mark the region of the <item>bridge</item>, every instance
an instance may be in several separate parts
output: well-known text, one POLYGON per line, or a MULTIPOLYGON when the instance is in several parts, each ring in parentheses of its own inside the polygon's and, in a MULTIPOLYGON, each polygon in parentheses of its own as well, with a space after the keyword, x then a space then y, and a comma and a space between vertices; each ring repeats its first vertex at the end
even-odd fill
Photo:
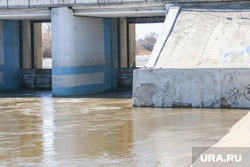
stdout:
POLYGON ((0 90, 12 90, 20 88, 20 80, 22 85, 29 85, 33 89, 34 83, 39 82, 42 87, 43 82, 51 83, 51 78, 47 76, 49 71, 42 72, 40 69, 42 65, 41 40, 41 22, 51 22, 52 26, 52 63, 52 89, 53 95, 71 95, 98 92, 113 89, 117 89, 118 85, 119 71, 124 68, 131 68, 135 63, 135 27, 134 22, 142 22, 149 17, 153 20, 158 21, 164 21, 165 13, 165 3, 156 1, 128 0, 110 0, 106 1, 96 0, 1 0, 0 5, 0 90))
POLYGON ((51 19, 51 9, 54 8, 65 7, 69 7, 72 11, 74 16, 80 16, 99 17, 103 18, 108 17, 108 18, 113 17, 117 18, 117 17, 154 16, 165 16, 165 3, 156 1, 138 0, 111 0, 107 1, 103 0, 104 1, 96 0, 66 0, 68 1, 60 0, 6 0, 1 2, 0 3, 0 18, 3 19, 51 19))
MULTIPOLYGON (((164 30, 159 39, 153 53, 153 59, 150 60, 148 67, 153 68, 156 66, 161 67, 157 65, 157 60, 162 58, 161 54, 166 42, 175 27, 175 23, 179 18, 179 14, 183 12, 195 10, 204 10, 213 9, 208 12, 219 13, 217 12, 232 10, 233 12, 242 11, 247 11, 249 7, 249 2, 242 0, 153 0, 1 0, 0 6, 0 90, 14 90, 20 88, 21 71, 25 69, 37 69, 41 68, 41 22, 51 22, 52 28, 52 95, 73 95, 99 92, 118 88, 119 69, 126 68, 132 68, 135 64, 135 23, 144 22, 163 22, 165 19, 164 30)), ((177 41, 170 46, 178 45, 177 41)))

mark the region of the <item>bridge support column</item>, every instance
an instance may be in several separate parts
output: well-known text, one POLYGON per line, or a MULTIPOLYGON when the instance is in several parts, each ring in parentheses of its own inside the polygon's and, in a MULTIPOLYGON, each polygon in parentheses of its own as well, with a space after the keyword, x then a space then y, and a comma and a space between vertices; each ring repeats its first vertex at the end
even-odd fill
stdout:
POLYGON ((41 23, 33 23, 29 20, 25 20, 20 22, 21 32, 20 30, 21 42, 20 42, 22 61, 22 68, 25 69, 41 69, 42 67, 42 30, 41 23))
POLYGON ((120 18, 119 29, 119 52, 120 50, 119 55, 120 56, 119 61, 120 68, 130 68, 134 66, 136 66, 136 48, 135 29, 135 24, 128 24, 126 18, 120 18))
POLYGON ((19 48, 19 21, 0 21, 0 91, 3 90, 16 90, 20 88, 20 69, 19 48))
POLYGON ((32 43, 31 26, 31 21, 27 20, 23 21, 21 21, 21 39, 20 48, 21 46, 22 63, 22 68, 25 69, 32 69, 32 43))
POLYGON ((52 95, 74 95, 99 92, 117 88, 118 81, 117 40, 117 19, 104 19, 80 17, 74 17, 72 10, 65 8, 53 8, 52 11, 52 81, 52 95))
POLYGON ((42 60, 43 62, 42 57, 42 28, 41 23, 36 23, 34 24, 33 25, 33 30, 34 42, 33 40, 34 44, 34 58, 35 68, 38 69, 42 69, 42 60))
POLYGON ((129 54, 129 68, 136 66, 136 43, 135 32, 136 34, 135 29, 135 24, 129 24, 128 27, 128 34, 129 40, 128 42, 129 52, 128 56, 129 54))
POLYGON ((120 39, 119 43, 120 47, 119 45, 120 51, 119 56, 120 56, 119 60, 120 68, 127 68, 128 66, 128 44, 127 39, 128 39, 127 35, 128 37, 127 28, 127 22, 126 18, 120 18, 119 29, 120 35, 119 33, 120 38, 118 39, 120 39))

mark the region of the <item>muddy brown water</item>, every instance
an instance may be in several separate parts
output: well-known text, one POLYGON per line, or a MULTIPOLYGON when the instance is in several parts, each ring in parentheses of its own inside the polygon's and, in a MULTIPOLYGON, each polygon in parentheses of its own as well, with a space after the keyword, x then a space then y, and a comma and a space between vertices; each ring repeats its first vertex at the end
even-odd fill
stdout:
POLYGON ((97 95, 84 96, 63 98, 51 97, 51 92, 15 92, 13 93, 1 93, 0 98, 0 166, 58 166, 62 167, 81 166, 139 166, 143 167, 148 166, 158 166, 177 167, 188 166, 191 162, 191 151, 192 147, 207 147, 213 145, 224 136, 237 121, 247 114, 248 110, 195 109, 143 108, 133 108, 131 96, 125 92, 114 92, 97 95))

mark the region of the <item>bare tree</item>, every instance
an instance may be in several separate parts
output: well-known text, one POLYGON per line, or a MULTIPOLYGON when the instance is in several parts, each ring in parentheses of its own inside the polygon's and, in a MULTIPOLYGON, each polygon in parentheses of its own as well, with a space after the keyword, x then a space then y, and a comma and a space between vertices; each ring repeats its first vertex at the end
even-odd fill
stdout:
POLYGON ((157 37, 155 32, 151 32, 145 36, 143 45, 145 49, 149 50, 147 51, 152 51, 157 40, 157 37))
POLYGON ((136 41, 136 49, 137 55, 147 55, 151 54, 152 51, 157 40, 157 36, 155 32, 151 32, 147 34, 146 34, 144 38, 145 39, 140 39, 136 41))

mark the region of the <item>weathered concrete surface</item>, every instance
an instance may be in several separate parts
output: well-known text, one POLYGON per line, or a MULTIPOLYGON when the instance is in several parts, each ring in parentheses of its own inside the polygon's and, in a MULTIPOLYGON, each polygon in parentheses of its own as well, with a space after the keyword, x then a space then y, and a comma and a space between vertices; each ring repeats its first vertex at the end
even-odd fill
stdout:
POLYGON ((31 0, 30 3, 31 6, 50 6, 52 3, 52 1, 50 0, 31 0))
MULTIPOLYGON (((249 67, 250 61, 250 3, 226 4, 221 4, 209 4, 183 5, 168 39, 163 29, 163 36, 166 36, 167 40, 154 69, 147 69, 134 71, 134 86, 133 84, 134 97, 133 102, 134 106, 174 107, 211 107, 234 108, 250 108, 250 91, 249 87, 250 81, 249 77, 250 71, 249 67)), ((152 56, 151 62, 156 61, 155 56, 152 56)))
POLYGON ((250 147, 250 112, 249 113, 234 125, 231 129, 229 133, 222 138, 219 142, 203 153, 204 154, 218 155, 219 154, 223 155, 225 157, 224 155, 230 154, 230 152, 235 154, 238 155, 242 155, 242 161, 240 162, 235 162, 225 163, 221 162, 213 163, 206 163, 202 162, 199 158, 192 164, 192 167, 200 167, 200 166, 204 167, 208 167, 212 166, 221 167, 227 166, 228 167, 239 167, 237 166, 245 167, 249 167, 250 165, 250 161, 249 157, 250 153, 249 149, 250 147), (219 147, 227 147, 222 149, 218 148, 219 147))
POLYGON ((136 106, 159 107, 195 107, 238 108, 250 108, 250 69, 244 68, 237 69, 235 68, 230 69, 222 68, 215 68, 211 69, 148 69, 134 70, 133 79, 133 105, 136 106))
MULTIPOLYGON (((166 42, 168 39, 175 24, 176 20, 178 17, 179 12, 181 8, 181 6, 173 6, 168 9, 168 13, 165 20, 163 25, 162 28, 161 34, 159 36, 152 52, 151 57, 148 62, 146 66, 149 67, 154 67, 157 62, 162 51, 164 47, 166 42)), ((167 5, 166 6, 167 8, 167 5)))
POLYGON ((117 38, 116 39, 117 31, 117 19, 88 18, 84 17, 74 17, 72 10, 65 8, 52 8, 52 79, 52 95, 75 95, 89 93, 94 93, 117 88, 118 84, 118 60, 117 38))
POLYGON ((126 89, 132 89, 133 81, 133 68, 120 68, 119 71, 119 81, 118 81, 119 83, 118 84, 119 88, 126 89))
POLYGON ((119 67, 122 68, 130 68, 136 65, 136 58, 135 60, 136 54, 136 46, 135 41, 136 43, 135 34, 135 24, 130 24, 127 22, 127 18, 119 18, 119 28, 118 26, 119 32, 119 43, 118 41, 119 49, 119 67))
POLYGON ((135 24, 128 24, 128 35, 129 41, 128 39, 129 53, 129 68, 133 68, 131 67, 136 66, 136 39, 135 34, 136 36, 135 29, 135 24))
POLYGON ((22 47, 21 51, 22 59, 22 68, 25 69, 31 69, 32 67, 32 58, 31 39, 31 21, 29 20, 24 20, 26 21, 21 21, 21 39, 20 47, 22 47))
POLYGON ((20 86, 21 88, 30 89, 43 89, 41 90, 48 89, 46 90, 51 89, 52 73, 51 69, 23 69, 21 73, 21 82, 20 86))
POLYGON ((34 32, 33 30, 34 40, 34 51, 35 67, 37 69, 42 69, 42 57, 43 59, 42 53, 43 55, 42 48, 42 27, 41 23, 35 23, 33 24, 34 32))
POLYGON ((21 49, 21 68, 26 69, 33 69, 31 68, 37 69, 41 69, 42 67, 42 30, 41 23, 33 23, 29 20, 25 20, 20 22, 21 28, 21 41, 20 45, 21 49), (33 41, 34 39, 33 44, 32 43, 32 39, 33 41), (33 27, 33 31, 32 29, 33 27), (33 48, 33 52, 32 50, 33 48))
POLYGON ((119 21, 119 41, 120 39, 119 44, 119 58, 120 56, 119 60, 120 68, 127 68, 128 66, 128 45, 127 38, 128 40, 127 35, 128 35, 127 28, 127 22, 126 18, 120 18, 119 21))
POLYGON ((196 6, 182 6, 182 9, 179 15, 172 32, 165 45, 156 64, 156 68, 230 68, 248 68, 250 61, 250 3, 244 4, 226 4, 208 5, 204 4, 196 6))
MULTIPOLYGON (((78 6, 89 5, 105 5, 116 4, 120 4, 137 3, 142 4, 146 2, 149 3, 158 3, 163 1, 157 0, 52 0, 54 1, 48 0, 1 0, 0 3, 0 7, 19 8, 33 6, 31 7, 48 6, 62 6, 62 5, 66 6, 70 6, 74 5, 78 6)), ((243 1, 245 0, 166 0, 166 2, 177 3, 187 3, 206 2, 223 2, 243 1)))

